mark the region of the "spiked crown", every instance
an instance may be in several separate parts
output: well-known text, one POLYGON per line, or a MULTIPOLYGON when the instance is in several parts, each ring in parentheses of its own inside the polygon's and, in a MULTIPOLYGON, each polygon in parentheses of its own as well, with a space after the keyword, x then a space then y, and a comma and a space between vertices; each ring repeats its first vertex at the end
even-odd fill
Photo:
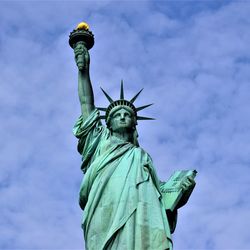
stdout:
POLYGON ((106 97, 110 103, 110 104, 107 108, 103 108, 99 107, 98 109, 102 111, 106 112, 104 116, 101 116, 102 119, 105 119, 106 123, 108 124, 111 114, 118 109, 122 107, 129 109, 131 113, 133 113, 136 120, 154 120, 154 118, 145 117, 139 116, 138 117, 137 112, 146 108, 152 105, 153 104, 150 104, 138 107, 135 107, 133 103, 135 103, 134 102, 142 91, 144 89, 142 89, 129 101, 125 99, 124 98, 123 80, 121 80, 120 97, 120 99, 114 101, 101 87, 101 89, 106 97))

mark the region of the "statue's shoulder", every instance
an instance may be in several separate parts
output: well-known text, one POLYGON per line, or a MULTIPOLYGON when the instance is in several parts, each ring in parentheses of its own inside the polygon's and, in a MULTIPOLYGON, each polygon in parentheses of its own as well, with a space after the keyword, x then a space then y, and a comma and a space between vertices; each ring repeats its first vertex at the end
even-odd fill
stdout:
POLYGON ((154 164, 151 162, 153 162, 151 157, 149 153, 143 148, 139 146, 134 146, 134 149, 139 156, 140 154, 141 161, 142 161, 151 165, 154 164))

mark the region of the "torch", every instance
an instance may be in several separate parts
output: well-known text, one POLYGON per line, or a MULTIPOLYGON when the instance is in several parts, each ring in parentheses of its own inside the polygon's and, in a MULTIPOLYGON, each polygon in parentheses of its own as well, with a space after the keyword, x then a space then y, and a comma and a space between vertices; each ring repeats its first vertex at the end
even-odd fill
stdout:
MULTIPOLYGON (((69 45, 74 49, 77 47, 81 48, 81 46, 84 52, 84 49, 90 50, 93 47, 94 43, 94 37, 93 33, 89 30, 89 26, 87 23, 83 22, 80 22, 77 27, 70 33, 69 38, 69 45)), ((79 53, 76 57, 76 62, 79 68, 79 70, 82 70, 84 66, 85 63, 84 58, 84 53, 79 53)))

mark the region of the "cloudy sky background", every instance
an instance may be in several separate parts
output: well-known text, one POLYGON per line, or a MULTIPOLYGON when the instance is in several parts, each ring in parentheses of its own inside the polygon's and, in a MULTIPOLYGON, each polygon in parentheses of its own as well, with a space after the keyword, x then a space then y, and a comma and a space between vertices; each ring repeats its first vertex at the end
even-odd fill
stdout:
POLYGON ((84 243, 80 226, 82 213, 78 204, 78 192, 82 174, 80 170, 81 157, 76 150, 77 142, 72 133, 72 127, 80 112, 77 90, 77 71, 72 50, 68 44, 68 34, 81 20, 88 21, 95 36, 95 45, 91 52, 91 75, 97 107, 109 105, 100 90, 100 85, 114 98, 118 97, 120 79, 125 81, 125 97, 130 98, 143 86, 144 90, 136 104, 143 105, 152 102, 156 104, 140 114, 155 117, 157 121, 142 121, 138 126, 140 144, 153 158, 158 174, 165 181, 175 169, 198 169, 197 186, 188 204, 180 210, 177 228, 173 236, 175 249, 250 249, 250 236, 248 229, 250 218, 250 203, 248 198, 250 189, 250 106, 250 1, 213 1, 50 1, 0 1, 0 105, 1 111, 0 140, 0 249, 84 249, 84 243))

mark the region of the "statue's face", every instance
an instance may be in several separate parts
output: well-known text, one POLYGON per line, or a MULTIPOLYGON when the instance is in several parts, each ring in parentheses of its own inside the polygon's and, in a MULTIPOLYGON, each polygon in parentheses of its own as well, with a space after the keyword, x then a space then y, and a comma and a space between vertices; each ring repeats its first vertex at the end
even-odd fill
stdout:
POLYGON ((133 114, 130 113, 127 109, 123 108, 122 108, 113 113, 110 122, 110 126, 112 130, 112 131, 117 132, 122 131, 120 132, 128 131, 134 127, 134 125, 135 127, 133 114))

